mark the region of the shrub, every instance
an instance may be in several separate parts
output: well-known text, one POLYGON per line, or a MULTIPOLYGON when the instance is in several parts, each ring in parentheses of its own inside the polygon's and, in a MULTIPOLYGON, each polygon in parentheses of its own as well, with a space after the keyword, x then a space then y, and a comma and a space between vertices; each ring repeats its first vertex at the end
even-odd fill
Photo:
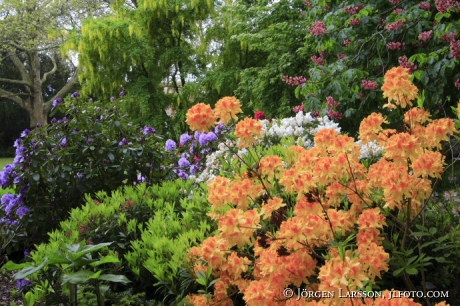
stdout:
MULTIPOLYGON (((154 182, 163 176, 160 170, 161 155, 158 149, 161 138, 156 135, 154 129, 150 127, 140 128, 130 123, 126 115, 120 111, 115 101, 106 104, 85 102, 74 93, 73 98, 64 103, 61 98, 55 101, 55 109, 65 110, 65 118, 51 120, 50 125, 38 126, 32 131, 25 130, 15 143, 16 155, 13 164, 7 165, 0 175, 0 184, 4 187, 10 186, 16 190, 17 196, 2 196, 1 224, 10 226, 10 231, 2 239, 9 239, 19 231, 24 230, 28 239, 22 243, 40 242, 50 230, 56 228, 59 222, 67 218, 69 210, 82 204, 85 193, 92 194, 101 190, 109 193, 120 186, 134 184, 140 181, 154 182)), ((16 243, 17 248, 22 245, 16 243)))
MULTIPOLYGON (((94 199, 87 196, 85 205, 71 210, 69 219, 61 222, 59 229, 49 232, 49 242, 37 245, 27 258, 27 267, 37 268, 49 259, 50 255, 66 249, 66 245, 96 245, 113 242, 100 252, 100 256, 113 256, 113 262, 105 266, 104 273, 125 275, 131 282, 130 286, 117 283, 110 285, 109 290, 105 291, 104 297, 108 303, 119 305, 120 300, 137 305, 150 305, 148 301, 152 302, 165 300, 171 302, 190 292, 196 292, 191 272, 187 270, 186 250, 199 243, 213 231, 209 219, 206 215, 209 207, 201 187, 192 185, 190 181, 177 180, 165 182, 161 185, 148 186, 144 183, 133 186, 126 186, 114 191, 110 195, 105 192, 97 192, 94 199), (154 284, 159 290, 155 293, 154 284), (182 279, 188 273, 189 277, 182 279)), ((45 292, 42 296, 37 295, 37 301, 45 301, 51 304, 70 297, 70 292, 62 284, 62 276, 69 272, 65 265, 60 267, 47 265, 27 275, 28 288, 34 293, 45 292)), ((77 299, 82 300, 91 298, 95 301, 95 291, 85 288, 86 295, 79 295, 77 299)), ((6 268, 17 269, 22 267, 10 263, 6 268)), ((24 277, 24 272, 16 274, 16 277, 24 277)))
MULTIPOLYGON (((456 245, 460 234, 457 229, 449 236, 435 236, 437 228, 427 229, 427 216, 436 227, 442 223, 429 214, 433 180, 439 179, 444 168, 444 157, 439 151, 442 142, 449 139, 448 135, 458 133, 454 121, 447 118, 431 120, 429 113, 422 108, 414 107, 404 113, 404 131, 385 129, 381 125, 390 123, 381 114, 373 113, 361 122, 359 138, 364 143, 375 141, 384 149, 383 157, 375 162, 363 165, 360 160, 360 147, 351 136, 341 135, 333 129, 323 129, 314 136, 315 147, 308 149, 296 145, 286 148, 279 146, 264 152, 260 146, 254 145, 261 136, 262 126, 248 118, 236 124, 239 147, 247 148, 248 154, 238 157, 241 163, 234 166, 238 170, 228 176, 218 176, 208 184, 208 198, 218 230, 216 235, 208 238, 198 247, 192 248, 188 255, 194 266, 197 281, 201 286, 200 294, 189 296, 189 301, 196 305, 212 304, 227 305, 242 303, 249 305, 267 305, 279 303, 289 305, 390 305, 389 290, 420 290, 426 295, 429 285, 427 278, 433 271, 428 268, 443 256, 427 257, 426 252, 435 246, 435 251, 450 250, 444 254, 451 260, 459 254, 456 245), (364 293, 381 289, 385 297, 364 301, 361 296, 353 296, 357 292, 364 293), (303 291, 327 292, 332 294, 314 301, 312 296, 300 296, 303 291)), ((389 97, 386 107, 403 109, 410 105, 418 90, 410 81, 409 69, 399 67, 389 70, 385 76, 384 94, 389 97)), ((421 305, 403 296, 398 302, 410 305, 421 305)), ((433 302, 426 298, 424 302, 433 302)))

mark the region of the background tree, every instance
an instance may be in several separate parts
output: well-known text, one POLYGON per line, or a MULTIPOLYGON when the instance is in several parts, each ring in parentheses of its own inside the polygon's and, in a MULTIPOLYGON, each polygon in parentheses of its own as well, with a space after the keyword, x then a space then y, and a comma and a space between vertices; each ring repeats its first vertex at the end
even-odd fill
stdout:
MULTIPOLYGON (((459 60, 460 56, 459 17, 460 1, 421 1, 380 0, 376 1, 306 1, 305 18, 308 22, 308 30, 304 42, 306 46, 313 46, 316 50, 311 56, 309 63, 311 67, 306 76, 308 80, 302 88, 300 96, 305 98, 307 109, 320 109, 330 96, 341 104, 338 109, 345 115, 340 125, 353 134, 357 131, 359 121, 370 113, 381 109, 385 101, 381 99, 382 95, 380 88, 383 82, 383 76, 388 69, 399 65, 409 68, 414 77, 414 82, 420 90, 420 103, 435 116, 453 115, 449 106, 456 105, 460 98, 460 81, 459 60)), ((400 111, 387 112, 388 116, 401 116, 400 111)))
POLYGON ((113 8, 114 13, 106 18, 93 18, 86 21, 81 32, 76 31, 72 40, 66 46, 67 50, 78 50, 84 93, 99 99, 107 99, 122 92, 128 94, 123 100, 124 105, 137 121, 149 122, 160 130, 164 122, 169 120, 164 109, 173 104, 184 85, 196 75, 196 61, 197 37, 201 25, 209 17, 213 10, 213 1, 193 1, 185 0, 169 1, 148 0, 134 2, 118 1, 113 8))
POLYGON ((5 65, 13 65, 16 72, 15 77, 9 76, 0 78, 0 97, 10 100, 26 110, 29 115, 31 128, 40 123, 46 123, 48 113, 51 108, 54 99, 67 95, 78 81, 75 69, 71 69, 73 76, 63 85, 59 87, 51 86, 49 92, 45 94, 49 79, 58 72, 58 63, 63 61, 59 56, 59 48, 65 37, 65 28, 78 28, 78 21, 90 14, 95 12, 102 6, 93 1, 47 1, 33 0, 29 1, 5 0, 0 3, 0 46, 2 53, 0 60, 0 66, 4 69, 5 65), (42 62, 43 58, 52 62, 51 68, 42 62), (12 88, 7 85, 17 85, 12 88))

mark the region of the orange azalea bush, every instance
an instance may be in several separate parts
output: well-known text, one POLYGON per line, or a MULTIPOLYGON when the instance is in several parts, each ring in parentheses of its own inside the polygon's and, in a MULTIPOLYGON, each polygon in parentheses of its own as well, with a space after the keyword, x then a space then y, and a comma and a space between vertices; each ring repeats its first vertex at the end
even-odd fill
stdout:
MULTIPOLYGON (((428 112, 419 108, 413 108, 405 111, 405 129, 401 132, 385 129, 382 125, 388 123, 383 115, 374 113, 362 121, 359 136, 363 143, 376 140, 386 151, 379 161, 367 167, 360 163, 360 149, 355 140, 332 129, 321 130, 315 136, 315 146, 309 150, 298 146, 287 147, 277 155, 259 156, 259 162, 244 173, 231 177, 218 176, 208 184, 208 198, 212 211, 211 215, 218 224, 218 233, 190 251, 189 258, 196 271, 211 271, 215 281, 213 293, 190 295, 188 301, 195 305, 231 305, 239 297, 248 305, 365 305, 369 306, 422 305, 407 297, 389 298, 398 291, 386 291, 376 298, 352 295, 357 292, 366 292, 389 270, 390 255, 382 245, 389 222, 401 228, 402 248, 414 237, 409 235, 411 225, 418 218, 433 190, 430 178, 439 178, 444 168, 444 157, 438 150, 440 142, 457 132, 451 119, 431 120, 428 112), (322 295, 301 295, 302 290, 327 293, 322 295)), ((399 67, 390 70, 385 77, 384 96, 402 108, 410 106, 418 91, 410 81, 407 69, 399 67)), ((257 128, 246 118, 237 124, 236 135, 245 146, 257 137, 257 128)), ((415 288, 404 271, 407 288, 415 288)))

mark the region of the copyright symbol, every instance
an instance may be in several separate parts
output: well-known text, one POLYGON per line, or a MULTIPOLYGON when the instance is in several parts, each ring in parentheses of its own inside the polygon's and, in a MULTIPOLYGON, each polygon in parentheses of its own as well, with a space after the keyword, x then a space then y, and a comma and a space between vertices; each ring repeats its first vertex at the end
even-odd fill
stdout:
POLYGON ((287 298, 289 298, 293 297, 294 293, 294 291, 293 290, 289 288, 285 288, 283 291, 283 295, 287 298))

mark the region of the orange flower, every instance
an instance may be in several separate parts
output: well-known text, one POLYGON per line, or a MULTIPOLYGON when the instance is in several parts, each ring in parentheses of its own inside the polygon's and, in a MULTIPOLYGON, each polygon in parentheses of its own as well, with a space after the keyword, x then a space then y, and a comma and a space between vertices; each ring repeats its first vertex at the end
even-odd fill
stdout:
POLYGON ((244 179, 232 182, 228 195, 226 196, 228 200, 236 205, 242 209, 247 209, 250 201, 252 201, 258 197, 262 193, 263 189, 260 184, 256 184, 250 179, 244 179))
POLYGON ((210 127, 214 125, 216 120, 216 116, 209 105, 202 103, 198 103, 189 109, 186 115, 186 122, 189 126, 191 130, 204 131, 208 132, 210 127))
POLYGON ((381 128, 382 123, 388 123, 380 113, 372 113, 372 114, 362 120, 359 130, 359 139, 360 139, 365 143, 376 140, 379 138, 377 136, 380 131, 382 131, 382 126, 381 128))
POLYGON ((413 161, 412 167, 414 171, 414 176, 419 176, 419 175, 424 177, 429 176, 434 177, 441 178, 441 173, 443 169, 443 164, 444 156, 440 152, 428 151, 419 156, 420 157, 413 161))
POLYGON ((246 117, 244 120, 237 123, 235 129, 235 135, 239 138, 240 142, 239 143, 239 147, 248 147, 257 140, 257 137, 261 137, 262 133, 262 123, 258 120, 246 117))
POLYGON ((222 122, 226 125, 231 119, 237 120, 238 119, 236 115, 236 114, 241 113, 242 113, 240 101, 234 97, 224 97, 217 101, 217 102, 215 106, 214 112, 216 116, 220 118, 219 124, 221 122, 222 122))
POLYGON ((408 105, 412 106, 412 100, 416 99, 418 95, 418 88, 410 81, 410 77, 409 73, 410 69, 399 66, 391 69, 385 74, 384 79, 384 83, 382 87, 383 95, 384 98, 388 98, 388 104, 386 104, 382 107, 395 108, 397 107, 390 102, 395 101, 396 105, 400 105, 403 109, 408 105))
POLYGON ((359 217, 357 222, 359 226, 360 230, 367 229, 379 228, 383 228, 383 225, 386 225, 385 219, 384 215, 380 213, 380 209, 378 208, 375 208, 371 209, 365 209, 359 217))
POLYGON ((430 116, 431 116, 429 112, 421 108, 415 107, 407 111, 404 115, 404 122, 412 128, 410 129, 416 128, 414 127, 419 126, 427 122, 431 122, 430 116))
POLYGON ((259 169, 262 176, 267 176, 268 179, 272 179, 275 175, 276 172, 281 170, 282 168, 283 170, 283 164, 281 158, 275 155, 270 156, 262 157, 259 163, 259 169))
POLYGON ((229 190, 230 180, 227 178, 218 176, 212 180, 208 185, 208 201, 213 205, 214 209, 219 209, 223 208, 226 204, 230 202, 229 198, 229 190))
POLYGON ((275 198, 268 200, 268 202, 262 206, 261 210, 261 214, 265 215, 264 216, 263 219, 266 219, 271 217, 273 211, 274 211, 280 208, 281 207, 286 206, 281 198, 275 197, 275 198))
POLYGON ((252 264, 251 260, 250 260, 246 257, 239 257, 236 252, 232 252, 230 256, 227 257, 227 262, 222 268, 222 270, 227 271, 229 275, 233 280, 237 280, 241 278, 241 274, 248 271, 249 265, 252 264))
POLYGON ((330 146, 335 140, 338 135, 338 132, 334 129, 328 128, 326 128, 319 131, 315 134, 314 139, 316 145, 321 147, 326 146, 330 146))
POLYGON ((390 159, 394 159, 395 163, 407 165, 408 158, 415 159, 422 153, 422 149, 420 143, 416 137, 407 133, 400 133, 390 137, 385 144, 385 148, 386 152, 383 157, 390 159))
POLYGON ((206 306, 210 305, 205 295, 203 294, 191 294, 187 296, 187 299, 190 304, 197 306, 206 306))
POLYGON ((428 145, 433 148, 434 147, 441 148, 440 141, 448 141, 449 139, 448 135, 451 134, 457 133, 455 126, 455 124, 453 120, 449 118, 444 118, 435 120, 429 124, 426 128, 426 136, 428 145))

